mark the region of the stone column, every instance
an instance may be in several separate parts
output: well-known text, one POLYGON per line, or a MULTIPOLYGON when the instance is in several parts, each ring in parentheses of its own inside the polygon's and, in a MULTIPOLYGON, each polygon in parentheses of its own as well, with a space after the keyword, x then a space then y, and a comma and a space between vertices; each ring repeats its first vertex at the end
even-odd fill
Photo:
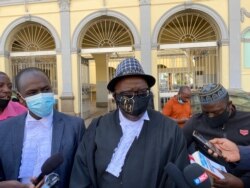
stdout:
POLYGON ((11 69, 9 61, 9 52, 2 50, 4 51, 0 51, 0 71, 7 73, 10 77, 13 75, 10 75, 10 71, 11 69))
POLYGON ((150 4, 150 0, 140 0, 140 24, 141 42, 141 62, 144 70, 146 74, 152 74, 151 54, 151 17, 150 4))
POLYGON ((230 0, 229 1, 229 18, 230 22, 229 27, 229 47, 230 45, 229 52, 229 87, 232 88, 241 89, 241 50, 240 52, 241 46, 241 40, 240 36, 241 30, 240 32, 241 24, 241 16, 240 1, 230 0))
POLYGON ((74 98, 72 90, 72 78, 71 57, 71 52, 70 27, 70 12, 69 10, 70 4, 69 0, 59 0, 60 13, 61 29, 61 41, 62 65, 62 72, 61 70, 62 78, 62 91, 60 99, 61 99, 61 111, 66 113, 73 114, 74 114, 74 106, 73 101, 74 103, 74 98))
POLYGON ((226 88, 230 88, 230 67, 228 66, 229 60, 229 46, 227 45, 222 45, 220 49, 221 59, 221 63, 220 72, 217 74, 220 75, 219 81, 220 80, 221 80, 221 84, 226 88))

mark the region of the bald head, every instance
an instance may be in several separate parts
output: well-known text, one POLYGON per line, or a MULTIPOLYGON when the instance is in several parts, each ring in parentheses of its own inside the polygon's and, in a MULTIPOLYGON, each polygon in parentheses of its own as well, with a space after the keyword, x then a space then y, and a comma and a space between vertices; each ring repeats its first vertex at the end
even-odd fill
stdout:
POLYGON ((179 97, 185 102, 189 101, 191 97, 192 93, 191 94, 191 89, 187 86, 181 86, 178 93, 179 97))
POLYGON ((4 72, 0 71, 0 75, 3 76, 9 77, 8 76, 5 72, 4 72))
POLYGON ((46 80, 50 85, 50 81, 48 77, 43 70, 40 69, 35 67, 30 67, 22 70, 16 75, 15 80, 17 90, 20 92, 24 85, 22 84, 26 84, 28 80, 32 78, 32 77, 36 78, 37 77, 41 79, 46 80))
POLYGON ((186 86, 181 86, 179 90, 179 94, 185 93, 190 94, 191 94, 191 90, 190 87, 186 86))

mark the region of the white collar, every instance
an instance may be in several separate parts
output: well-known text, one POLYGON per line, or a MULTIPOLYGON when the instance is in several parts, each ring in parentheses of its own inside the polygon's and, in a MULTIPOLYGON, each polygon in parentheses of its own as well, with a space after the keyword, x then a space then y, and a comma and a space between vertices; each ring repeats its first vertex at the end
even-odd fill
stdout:
POLYGON ((134 124, 137 122, 139 122, 143 120, 150 120, 148 115, 147 110, 145 112, 141 118, 135 121, 132 121, 125 117, 119 108, 119 116, 120 122, 125 122, 123 121, 134 124))
POLYGON ((38 120, 34 118, 30 115, 30 113, 29 111, 26 118, 26 122, 39 122, 46 126, 52 126, 53 118, 53 109, 52 111, 49 115, 38 120))

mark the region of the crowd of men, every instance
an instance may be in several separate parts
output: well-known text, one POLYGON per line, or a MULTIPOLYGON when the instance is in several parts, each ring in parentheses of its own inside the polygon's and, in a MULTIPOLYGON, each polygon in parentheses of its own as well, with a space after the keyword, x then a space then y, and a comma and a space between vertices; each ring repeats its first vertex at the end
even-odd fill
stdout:
POLYGON ((177 187, 176 182, 166 172, 167 164, 172 163, 181 171, 190 164, 189 153, 199 150, 213 160, 226 167, 228 173, 223 173, 224 179, 211 178, 213 188, 245 188, 250 187, 250 169, 245 164, 249 156, 250 136, 249 132, 250 126, 250 112, 242 112, 237 110, 230 100, 227 90, 219 83, 211 83, 202 87, 199 94, 202 112, 197 114, 192 114, 190 106, 191 89, 187 86, 181 87, 177 95, 172 98, 164 107, 162 113, 150 108, 149 104, 152 100, 152 93, 150 89, 155 85, 155 77, 145 74, 139 61, 134 58, 127 58, 119 63, 114 78, 108 83, 107 88, 112 93, 117 106, 116 110, 94 119, 86 130, 83 119, 59 112, 54 108, 55 100, 50 81, 46 74, 40 69, 32 67, 21 70, 15 78, 17 93, 23 104, 11 101, 12 87, 10 79, 6 73, 0 71, 0 188, 36 188, 41 187, 43 183, 36 185, 37 178, 41 173, 41 167, 48 158, 54 154, 59 153, 63 156, 63 163, 53 171, 59 175, 60 181, 55 187, 64 188, 169 188, 177 187), (193 137, 193 131, 197 131, 217 147, 222 152, 220 154, 198 145, 193 137))

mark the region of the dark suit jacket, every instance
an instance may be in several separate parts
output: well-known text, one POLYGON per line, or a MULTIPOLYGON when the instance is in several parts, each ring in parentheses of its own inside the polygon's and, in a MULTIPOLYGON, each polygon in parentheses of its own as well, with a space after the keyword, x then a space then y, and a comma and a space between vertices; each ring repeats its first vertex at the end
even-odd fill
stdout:
POLYGON ((239 146, 240 156, 240 160, 238 164, 237 165, 237 169, 248 170, 250 170, 250 146, 239 146))
MULTIPOLYGON (((78 146, 82 138, 85 128, 83 119, 67 115, 54 110, 53 118, 52 144, 51 155, 60 152, 64 156, 64 161, 55 172, 59 174, 60 179, 59 188, 67 188, 69 184, 69 180, 72 168, 75 153, 78 146)), ((19 170, 21 163, 22 150, 23 146, 24 134, 25 120, 27 113, 20 115, 0 122, 0 181, 7 180, 18 180, 19 170)))

